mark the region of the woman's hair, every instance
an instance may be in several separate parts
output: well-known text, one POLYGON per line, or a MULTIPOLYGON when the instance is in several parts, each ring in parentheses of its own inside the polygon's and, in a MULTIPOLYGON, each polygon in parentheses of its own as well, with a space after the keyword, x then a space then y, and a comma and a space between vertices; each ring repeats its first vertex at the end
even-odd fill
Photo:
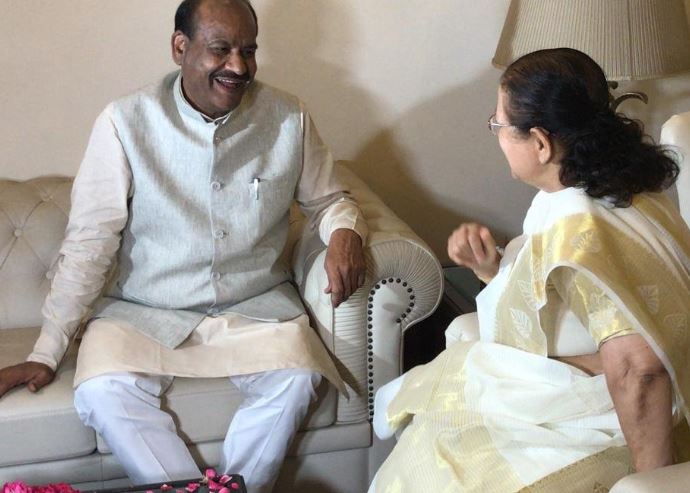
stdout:
POLYGON ((536 51, 526 55, 513 62, 502 75, 500 83, 508 98, 505 110, 510 124, 524 134, 536 127, 544 129, 559 143, 563 153, 560 171, 560 180, 563 185, 583 188, 588 195, 597 198, 607 197, 617 206, 627 207, 635 194, 648 191, 659 192, 675 182, 679 172, 674 153, 653 143, 644 133, 642 124, 610 109, 610 97, 607 81, 601 68, 586 54, 568 47, 536 51))

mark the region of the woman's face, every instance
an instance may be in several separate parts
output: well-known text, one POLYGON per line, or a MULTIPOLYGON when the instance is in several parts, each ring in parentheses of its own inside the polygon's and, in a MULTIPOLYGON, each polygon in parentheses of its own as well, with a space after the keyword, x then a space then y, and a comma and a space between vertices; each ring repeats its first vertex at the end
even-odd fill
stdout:
MULTIPOLYGON (((497 137, 501 148, 508 162, 513 177, 525 183, 546 191, 555 191, 563 188, 558 177, 559 165, 553 163, 553 147, 547 133, 541 129, 532 129, 529 134, 523 135, 514 127, 506 126, 498 128, 497 137)), ((498 124, 511 124, 505 110, 508 105, 508 95, 503 89, 499 87, 495 119, 498 124)))

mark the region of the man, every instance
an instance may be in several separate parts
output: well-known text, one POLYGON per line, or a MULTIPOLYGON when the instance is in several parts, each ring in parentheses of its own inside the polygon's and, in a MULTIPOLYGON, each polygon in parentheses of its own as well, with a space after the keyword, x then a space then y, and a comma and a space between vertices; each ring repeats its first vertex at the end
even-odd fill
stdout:
POLYGON ((173 59, 182 69, 157 84, 110 104, 98 118, 72 191, 72 208, 58 268, 43 310, 45 322, 34 350, 25 363, 0 370, 0 396, 12 387, 26 384, 32 393, 49 383, 81 320, 93 309, 92 319, 83 336, 77 363, 75 405, 81 419, 102 435, 135 484, 200 476, 200 472, 176 431, 171 417, 160 409, 160 397, 175 376, 227 376, 248 396, 231 423, 223 448, 222 470, 245 474, 250 493, 270 491, 289 445, 323 376, 342 389, 338 372, 312 329, 280 256, 286 241, 289 206, 295 197, 329 246, 325 266, 334 307, 342 302, 363 283, 364 265, 362 246, 367 230, 359 210, 336 179, 331 158, 298 99, 255 81, 258 23, 249 0, 184 0, 176 13, 172 47, 173 59), (118 270, 109 275, 115 259, 118 270))

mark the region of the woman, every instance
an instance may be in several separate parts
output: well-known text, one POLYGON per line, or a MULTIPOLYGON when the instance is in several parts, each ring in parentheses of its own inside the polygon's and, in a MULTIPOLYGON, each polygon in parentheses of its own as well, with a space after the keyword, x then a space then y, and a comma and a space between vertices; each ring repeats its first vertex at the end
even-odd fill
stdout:
POLYGON ((383 438, 399 432, 399 442, 377 474, 370 492, 513 492, 517 491, 604 492, 628 472, 654 469, 683 459, 673 444, 674 433, 687 422, 690 391, 689 351, 690 295, 690 231, 662 191, 675 181, 679 169, 669 153, 647 141, 639 124, 609 110, 609 91, 603 72, 593 60, 579 51, 561 48, 530 53, 513 63, 501 77, 496 112, 489 121, 490 130, 497 136, 514 177, 539 189, 524 221, 524 234, 509 243, 501 259, 489 230, 477 224, 463 224, 449 239, 448 254, 457 264, 469 266, 488 284, 478 298, 479 342, 456 342, 429 364, 414 369, 381 389, 376 397, 375 430, 383 438))

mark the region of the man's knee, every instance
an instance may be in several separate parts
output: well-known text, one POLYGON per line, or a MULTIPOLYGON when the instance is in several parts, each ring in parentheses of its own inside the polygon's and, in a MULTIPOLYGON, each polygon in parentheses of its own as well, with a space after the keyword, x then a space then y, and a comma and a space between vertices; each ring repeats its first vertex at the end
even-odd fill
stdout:
POLYGON ((320 374, 307 369, 283 369, 259 373, 242 377, 238 379, 233 378, 233 382, 249 397, 255 399, 266 399, 270 401, 280 401, 285 400, 293 402, 303 402, 307 404, 316 398, 316 389, 320 385, 322 378, 320 374))
POLYGON ((282 370, 283 374, 281 377, 285 379, 286 384, 291 394, 295 395, 295 397, 306 402, 310 402, 316 399, 316 390, 321 383, 322 377, 319 373, 304 369, 291 369, 289 370, 282 370))
POLYGON ((99 413, 101 408, 107 400, 112 399, 112 381, 106 376, 92 378, 81 383, 76 389, 74 395, 74 402, 75 408, 79 416, 83 423, 89 426, 93 426, 93 418, 95 413, 99 413))
POLYGON ((83 382, 76 388, 74 398, 74 404, 78 414, 83 423, 89 426, 95 426, 98 419, 117 413, 121 403, 123 395, 129 392, 128 387, 135 385, 133 376, 126 374, 107 374, 91 378, 83 382))

